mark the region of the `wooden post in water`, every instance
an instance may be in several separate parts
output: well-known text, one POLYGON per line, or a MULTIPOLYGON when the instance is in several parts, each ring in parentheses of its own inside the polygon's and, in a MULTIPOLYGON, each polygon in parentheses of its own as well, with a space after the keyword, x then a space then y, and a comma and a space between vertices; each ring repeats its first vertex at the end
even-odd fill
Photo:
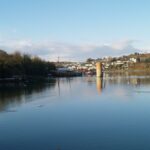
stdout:
POLYGON ((102 63, 101 62, 97 62, 96 65, 96 76, 99 77, 103 77, 102 68, 102 63))

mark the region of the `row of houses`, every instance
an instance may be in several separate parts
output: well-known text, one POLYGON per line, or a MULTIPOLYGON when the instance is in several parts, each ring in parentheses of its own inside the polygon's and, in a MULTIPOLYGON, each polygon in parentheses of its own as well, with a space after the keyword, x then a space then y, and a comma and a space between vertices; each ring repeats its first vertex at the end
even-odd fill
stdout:
POLYGON ((123 69, 127 69, 129 65, 130 64, 137 63, 137 59, 135 58, 131 58, 128 60, 117 60, 112 62, 110 61, 103 63, 104 64, 104 68, 107 70, 115 67, 119 67, 123 69))
POLYGON ((103 69, 105 70, 118 69, 128 69, 129 66, 136 63, 150 61, 150 54, 142 54, 134 53, 136 54, 127 55, 129 56, 115 57, 108 57, 101 59, 91 59, 90 61, 82 62, 69 62, 61 63, 62 67, 67 69, 71 71, 76 71, 81 72, 87 74, 95 74, 96 72, 96 62, 101 61, 103 65, 103 69))
MULTIPOLYGON (((94 60, 90 62, 74 63, 66 64, 65 67, 71 70, 75 70, 87 73, 95 73, 96 71, 96 62, 98 61, 94 60)), ((135 58, 131 58, 128 60, 121 60, 111 61, 104 59, 101 60, 102 64, 103 64, 103 68, 106 70, 110 69, 110 67, 114 67, 121 66, 124 68, 128 68, 128 64, 131 63, 136 63, 137 61, 137 59, 135 58)))

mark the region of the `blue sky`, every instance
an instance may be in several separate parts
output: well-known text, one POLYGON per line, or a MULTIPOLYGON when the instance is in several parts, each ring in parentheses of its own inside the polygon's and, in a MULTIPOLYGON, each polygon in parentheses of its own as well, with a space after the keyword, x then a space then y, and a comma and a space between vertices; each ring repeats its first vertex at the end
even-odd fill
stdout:
POLYGON ((83 60, 89 57, 95 57, 93 58, 108 56, 115 56, 123 54, 126 54, 137 51, 144 52, 149 52, 150 46, 149 42, 150 36, 150 21, 149 17, 150 13, 150 0, 77 0, 0 0, 0 49, 4 49, 9 52, 12 52, 18 50, 24 53, 29 53, 33 55, 37 55, 45 59, 53 60, 59 56, 63 59, 78 60, 83 60))

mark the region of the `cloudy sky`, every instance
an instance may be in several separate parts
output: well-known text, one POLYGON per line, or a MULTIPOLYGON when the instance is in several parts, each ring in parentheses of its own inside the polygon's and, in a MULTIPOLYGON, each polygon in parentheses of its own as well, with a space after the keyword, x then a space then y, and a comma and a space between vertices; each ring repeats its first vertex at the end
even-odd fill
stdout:
POLYGON ((0 49, 3 49, 10 53, 15 51, 19 51, 33 55, 35 55, 48 60, 57 60, 58 56, 62 60, 84 60, 89 57, 95 58, 109 56, 117 56, 137 52, 150 52, 150 18, 149 20, 150 12, 150 0, 77 0, 0 0, 0 49))

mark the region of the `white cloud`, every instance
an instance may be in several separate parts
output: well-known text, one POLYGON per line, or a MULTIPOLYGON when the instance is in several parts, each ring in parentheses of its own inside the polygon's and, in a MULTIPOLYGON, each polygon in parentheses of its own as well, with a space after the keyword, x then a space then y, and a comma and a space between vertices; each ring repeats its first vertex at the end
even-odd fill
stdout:
POLYGON ((123 48, 131 46, 132 48, 132 45, 137 41, 135 40, 121 40, 123 41, 118 41, 111 44, 111 47, 117 50, 123 49, 123 48))
POLYGON ((58 56, 60 57, 60 60, 84 60, 90 57, 94 58, 98 58, 106 56, 115 56, 132 53, 137 52, 139 52, 139 50, 134 47, 133 44, 136 41, 130 40, 128 40, 124 41, 101 45, 90 45, 92 44, 77 45, 60 42, 45 41, 39 42, 34 42, 30 40, 1 40, 0 43, 0 49, 4 49, 5 50, 9 53, 16 51, 20 51, 22 53, 27 53, 33 55, 37 55, 41 57, 42 58, 49 60, 57 60, 58 56))

